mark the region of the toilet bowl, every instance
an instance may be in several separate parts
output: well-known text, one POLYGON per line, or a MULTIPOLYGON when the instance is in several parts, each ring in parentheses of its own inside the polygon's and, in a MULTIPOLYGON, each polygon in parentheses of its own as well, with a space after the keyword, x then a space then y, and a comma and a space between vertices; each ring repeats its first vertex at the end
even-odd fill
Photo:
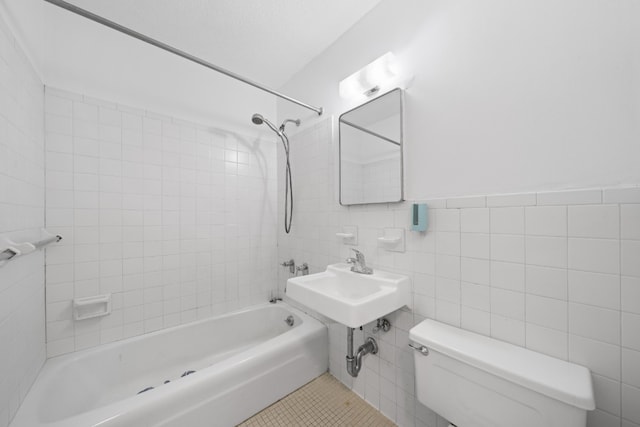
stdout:
POLYGON ((414 356, 417 400, 458 427, 585 427, 587 411, 595 409, 595 405, 590 372, 587 368, 526 349, 428 319, 410 329, 411 346, 415 349, 414 356))

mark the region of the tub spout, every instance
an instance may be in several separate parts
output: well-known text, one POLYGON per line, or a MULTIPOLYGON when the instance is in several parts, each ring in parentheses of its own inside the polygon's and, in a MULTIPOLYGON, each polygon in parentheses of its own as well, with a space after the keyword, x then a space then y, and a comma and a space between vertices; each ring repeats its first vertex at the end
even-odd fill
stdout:
POLYGON ((362 367, 362 357, 370 353, 373 354, 377 354, 378 350, 378 345, 374 338, 368 337, 363 345, 360 346, 355 356, 353 353, 353 328, 348 328, 348 353, 346 357, 347 372, 353 377, 357 377, 362 367))

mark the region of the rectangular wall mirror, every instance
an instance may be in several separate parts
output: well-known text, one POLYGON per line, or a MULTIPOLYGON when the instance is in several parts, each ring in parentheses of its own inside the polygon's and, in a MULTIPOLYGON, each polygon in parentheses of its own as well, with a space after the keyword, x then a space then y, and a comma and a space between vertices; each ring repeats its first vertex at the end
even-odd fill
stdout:
POLYGON ((339 119, 339 143, 340 205, 346 205, 377 203, 398 202, 403 200, 403 121, 402 90, 397 88, 341 115, 339 119))

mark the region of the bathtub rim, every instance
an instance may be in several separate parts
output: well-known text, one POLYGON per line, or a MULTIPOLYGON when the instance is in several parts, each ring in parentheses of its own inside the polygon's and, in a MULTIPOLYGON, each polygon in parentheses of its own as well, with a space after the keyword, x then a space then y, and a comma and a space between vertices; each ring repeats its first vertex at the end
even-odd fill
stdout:
MULTIPOLYGON (((154 337, 183 329, 210 322, 214 320, 255 310, 260 308, 281 307, 288 309, 303 320, 302 326, 306 325, 306 320, 309 319, 321 323, 321 322, 298 309, 284 302, 280 301, 276 305, 268 302, 256 304, 209 317, 204 318, 146 333, 129 337, 103 344, 80 350, 62 354, 46 359, 45 363, 40 371, 42 372, 47 364, 58 364, 63 360, 68 358, 76 361, 87 356, 98 349, 105 350, 118 347, 126 343, 154 337)), ((299 325, 294 325, 288 332, 293 330, 299 325)))

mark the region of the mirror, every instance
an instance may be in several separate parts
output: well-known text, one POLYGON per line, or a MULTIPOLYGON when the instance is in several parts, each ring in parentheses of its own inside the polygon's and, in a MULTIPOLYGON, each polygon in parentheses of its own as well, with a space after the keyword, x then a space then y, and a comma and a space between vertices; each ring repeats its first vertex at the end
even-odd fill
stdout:
POLYGON ((402 122, 403 118, 402 99, 402 90, 397 88, 343 114, 339 117, 339 154, 340 188, 340 205, 349 205, 373 203, 399 202, 403 200, 403 185, 402 122))

